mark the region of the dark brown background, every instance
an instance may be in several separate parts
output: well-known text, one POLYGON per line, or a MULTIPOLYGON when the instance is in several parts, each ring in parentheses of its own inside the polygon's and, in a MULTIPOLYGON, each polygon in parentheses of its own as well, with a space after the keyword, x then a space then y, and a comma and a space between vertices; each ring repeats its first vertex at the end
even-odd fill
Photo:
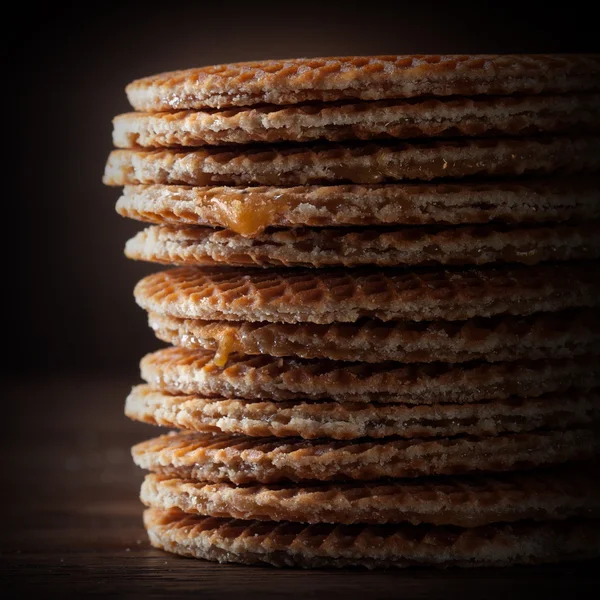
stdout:
MULTIPOLYGON (((166 70, 233 61, 286 57, 361 54, 501 52, 587 52, 600 50, 596 23, 579 4, 484 3, 461 8, 454 2, 363 2, 206 3, 178 3, 163 1, 162 5, 130 3, 96 8, 75 4, 17 5, 17 14, 4 27, 10 56, 3 100, 4 143, 13 161, 2 175, 8 188, 3 199, 5 258, 3 342, 8 350, 0 363, 5 383, 2 405, 8 415, 7 433, 0 439, 8 467, 1 489, 3 512, 10 533, 1 556, 13 590, 31 589, 43 596, 51 590, 126 594, 199 590, 225 598, 222 585, 231 573, 215 566, 203 572, 204 588, 190 574, 189 563, 149 550, 140 525, 140 507, 135 500, 141 474, 130 463, 127 445, 155 433, 148 428, 129 423, 122 415, 122 403, 129 386, 137 381, 137 363, 142 355, 158 346, 131 294, 136 281, 157 267, 126 261, 121 252, 126 239, 142 226, 117 216, 113 208, 120 191, 101 186, 104 163, 111 148, 111 117, 129 109, 123 89, 131 79, 166 70)), ((353 595, 401 595, 406 598, 480 597, 489 580, 490 597, 523 594, 530 597, 557 595, 585 596, 597 570, 549 570, 532 575, 526 570, 512 573, 432 575, 366 577, 313 575, 303 585, 281 573, 264 579, 264 570, 231 571, 238 597, 278 597, 279 585, 291 597, 353 595)))

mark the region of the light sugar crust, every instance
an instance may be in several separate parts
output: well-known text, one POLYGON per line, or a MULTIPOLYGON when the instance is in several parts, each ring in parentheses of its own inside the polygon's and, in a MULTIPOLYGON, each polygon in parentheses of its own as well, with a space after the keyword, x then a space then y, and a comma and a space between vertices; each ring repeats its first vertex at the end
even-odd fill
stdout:
POLYGON ((600 94, 589 93, 557 96, 486 97, 364 102, 338 105, 312 104, 292 107, 264 106, 251 109, 238 108, 222 111, 191 111, 148 113, 130 113, 119 115, 113 119, 113 141, 115 146, 122 148, 194 147, 208 145, 292 142, 362 140, 393 138, 408 139, 424 137, 450 137, 492 135, 519 135, 597 130, 600 126, 600 94))
POLYGON ((284 147, 279 146, 219 147, 185 152, 178 150, 114 150, 109 156, 102 181, 107 185, 149 184, 226 185, 293 185, 343 183, 374 184, 406 180, 427 181, 440 178, 558 173, 564 173, 600 169, 600 137, 551 136, 524 138, 486 138, 439 141, 426 141, 338 145, 332 144, 284 147))
POLYGON ((470 403, 485 400, 500 400, 512 397, 536 397, 548 393, 561 393, 573 389, 587 391, 600 385, 599 357, 593 355, 574 358, 512 361, 495 363, 473 362, 456 365, 444 363, 421 364, 344 362, 328 360, 306 360, 290 358, 276 358, 265 355, 254 356, 230 355, 223 367, 218 365, 213 352, 172 347, 146 355, 140 362, 141 377, 154 388, 173 394, 193 394, 208 397, 225 397, 274 400, 315 400, 330 399, 342 402, 368 402, 409 404, 470 403))
POLYGON ((544 261, 592 259, 600 257, 600 221, 583 224, 522 227, 503 227, 499 225, 462 226, 450 228, 413 227, 389 230, 367 229, 351 230, 335 228, 321 229, 291 229, 266 232, 251 238, 230 231, 199 227, 151 226, 126 242, 125 254, 128 258, 170 265, 211 266, 303 266, 308 267, 377 265, 390 266, 482 265, 492 263, 513 263, 534 265, 544 261))
POLYGON ((384 322, 368 319, 353 323, 323 325, 303 323, 296 324, 234 322, 181 319, 155 313, 148 314, 148 323, 158 338, 170 344, 195 350, 199 349, 212 351, 216 355, 213 361, 219 366, 225 366, 230 354, 283 356, 369 362, 374 363, 388 361, 409 362, 463 362, 482 359, 493 362, 523 359, 564 358, 591 353, 600 353, 600 311, 592 308, 561 311, 554 313, 538 313, 525 317, 499 315, 491 318, 476 318, 463 321, 438 321, 426 322, 396 321, 384 322))
POLYGON ((445 526, 400 524, 392 525, 337 525, 222 519, 186 514, 178 510, 147 509, 144 513, 144 523, 152 546, 180 555, 225 563, 236 563, 309 568, 356 567, 377 568, 427 566, 445 567, 507 566, 512 565, 550 563, 594 558, 600 555, 600 520, 582 519, 538 523, 530 521, 496 524, 472 528, 445 526))
POLYGON ((305 58, 236 63, 162 73, 133 81, 126 88, 128 100, 136 110, 149 111, 214 108, 263 104, 295 104, 308 101, 371 100, 425 96, 561 93, 600 89, 600 57, 592 54, 512 55, 407 55, 360 57, 305 58))
POLYGON ((382 440, 335 441, 320 439, 316 440, 260 438, 228 434, 171 433, 139 443, 132 448, 133 461, 140 467, 160 474, 211 482, 228 482, 237 484, 311 481, 375 480, 388 477, 395 478, 462 474, 479 471, 508 471, 594 458, 600 451, 600 441, 594 429, 568 429, 505 434, 492 437, 459 436, 446 438, 420 439, 387 438, 382 440))
POLYGON ((600 279, 597 261, 577 263, 544 263, 533 266, 512 265, 499 267, 414 269, 377 270, 369 269, 261 269, 180 267, 152 274, 140 280, 133 291, 137 303, 147 311, 187 319, 293 323, 316 323, 355 322, 363 317, 384 320, 461 320, 505 314, 523 316, 537 312, 551 312, 568 308, 597 306, 600 301, 600 279))
POLYGON ((528 471, 364 483, 356 482, 334 484, 318 483, 310 485, 284 484, 236 486, 228 483, 206 483, 153 474, 147 475, 142 485, 140 497, 145 506, 166 510, 175 508, 187 513, 221 518, 254 519, 264 521, 288 521, 308 523, 375 524, 400 523, 444 525, 463 527, 476 527, 498 522, 511 522, 527 519, 538 521, 561 520, 573 517, 600 518, 600 486, 594 471, 599 465, 583 463, 528 471))
POLYGON ((457 224, 500 222, 516 224, 591 220, 600 218, 600 180, 595 176, 581 176, 565 178, 499 180, 490 182, 410 183, 362 186, 354 185, 280 187, 203 187, 156 185, 127 185, 116 205, 117 212, 125 217, 156 224, 180 225, 202 225, 229 229, 242 235, 255 236, 269 227, 309 227, 354 226, 457 224))
POLYGON ((462 434, 485 436, 533 431, 539 429, 564 429, 590 426, 600 418, 600 391, 596 389, 588 393, 571 393, 542 396, 538 398, 514 398, 470 404, 435 404, 426 406, 354 403, 289 401, 285 402, 253 401, 238 399, 210 399, 192 395, 173 395, 153 389, 147 385, 140 385, 133 388, 126 400, 125 413, 131 419, 151 424, 205 433, 224 433, 241 434, 253 437, 300 437, 304 439, 330 438, 336 440, 351 440, 367 437, 378 439, 393 436, 408 438, 446 437, 462 434))

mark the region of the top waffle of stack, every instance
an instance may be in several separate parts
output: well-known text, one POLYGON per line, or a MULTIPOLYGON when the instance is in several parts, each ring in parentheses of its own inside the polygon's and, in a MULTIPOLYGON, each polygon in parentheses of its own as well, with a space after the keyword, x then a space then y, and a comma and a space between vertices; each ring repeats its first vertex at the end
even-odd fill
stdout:
POLYGON ((160 74, 135 81, 126 88, 129 100, 136 110, 155 111, 250 106, 267 103, 279 105, 311 101, 374 100, 429 96, 562 93, 600 89, 600 57, 591 55, 409 55, 403 56, 352 57, 260 61, 206 67, 160 74))

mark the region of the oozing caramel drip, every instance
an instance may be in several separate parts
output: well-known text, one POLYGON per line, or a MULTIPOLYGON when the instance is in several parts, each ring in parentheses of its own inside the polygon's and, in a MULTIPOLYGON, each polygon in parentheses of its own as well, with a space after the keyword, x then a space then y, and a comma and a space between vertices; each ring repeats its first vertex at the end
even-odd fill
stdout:
POLYGON ((288 202, 283 199, 281 195, 272 197, 267 200, 258 196, 254 196, 251 192, 242 199, 233 198, 228 201, 223 199, 213 199, 213 205, 218 219, 223 226, 243 236, 254 236, 262 232, 266 227, 273 225, 274 217, 290 208, 288 202))
POLYGON ((232 332, 224 332, 218 340, 218 347, 212 362, 216 367, 224 367, 227 363, 230 354, 237 350, 235 336, 232 332))

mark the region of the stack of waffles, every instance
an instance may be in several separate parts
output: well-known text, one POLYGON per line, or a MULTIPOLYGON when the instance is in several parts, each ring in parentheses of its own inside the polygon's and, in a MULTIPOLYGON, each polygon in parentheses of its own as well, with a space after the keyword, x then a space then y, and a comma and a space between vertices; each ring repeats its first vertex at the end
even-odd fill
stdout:
POLYGON ((142 358, 143 385, 134 387, 125 404, 128 417, 177 430, 134 446, 134 462, 150 471, 142 487, 146 526, 152 545, 179 554, 220 561, 304 566, 511 565, 591 558, 600 555, 600 490, 594 470, 600 442, 596 434, 600 411, 600 321, 597 310, 600 297, 600 56, 399 56, 272 61, 215 66, 163 74, 131 82, 126 91, 135 111, 114 120, 114 150, 106 163, 105 183, 126 186, 116 208, 120 214, 152 224, 125 245, 128 257, 176 266, 140 280, 134 293, 158 338, 173 345, 142 358))

